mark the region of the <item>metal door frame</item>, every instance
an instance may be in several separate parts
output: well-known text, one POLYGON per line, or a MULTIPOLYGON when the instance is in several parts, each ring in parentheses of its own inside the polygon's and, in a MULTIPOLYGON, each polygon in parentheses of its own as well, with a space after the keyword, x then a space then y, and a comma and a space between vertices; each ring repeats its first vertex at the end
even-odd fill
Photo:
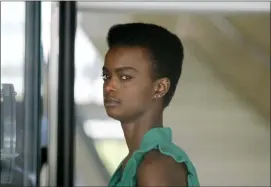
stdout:
POLYGON ((49 109, 48 113, 49 121, 50 137, 49 146, 49 186, 74 186, 74 159, 75 161, 74 152, 75 131, 74 92, 74 73, 75 69, 74 60, 75 36, 76 28, 76 1, 67 2, 63 1, 64 2, 52 3, 52 9, 53 13, 52 22, 51 51, 51 58, 49 64, 49 86, 48 99, 49 109))
POLYGON ((23 186, 39 186, 40 156, 40 132, 41 100, 41 53, 40 49, 41 45, 41 2, 35 1, 33 2, 29 1, 25 3, 25 60, 24 83, 24 125, 24 169, 23 186), (34 180, 29 180, 31 175, 34 175, 34 180), (29 184, 32 182, 34 184, 29 184))

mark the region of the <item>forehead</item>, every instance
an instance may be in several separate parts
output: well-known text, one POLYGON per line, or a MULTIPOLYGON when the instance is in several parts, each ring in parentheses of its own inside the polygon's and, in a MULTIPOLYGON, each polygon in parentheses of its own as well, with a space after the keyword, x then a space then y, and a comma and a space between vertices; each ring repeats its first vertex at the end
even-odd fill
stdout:
POLYGON ((148 71, 151 64, 148 54, 147 50, 143 48, 137 47, 114 47, 108 51, 105 57, 105 60, 104 67, 109 70, 118 68, 127 67, 131 67, 135 69, 140 72, 143 71, 148 71))

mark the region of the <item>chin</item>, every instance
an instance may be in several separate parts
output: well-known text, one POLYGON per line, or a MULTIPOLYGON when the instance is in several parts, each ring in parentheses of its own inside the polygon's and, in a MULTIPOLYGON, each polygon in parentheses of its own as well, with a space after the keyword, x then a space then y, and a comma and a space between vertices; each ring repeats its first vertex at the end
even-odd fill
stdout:
POLYGON ((119 121, 121 121, 123 115, 122 112, 119 111, 115 109, 109 108, 105 108, 106 112, 109 117, 119 121))

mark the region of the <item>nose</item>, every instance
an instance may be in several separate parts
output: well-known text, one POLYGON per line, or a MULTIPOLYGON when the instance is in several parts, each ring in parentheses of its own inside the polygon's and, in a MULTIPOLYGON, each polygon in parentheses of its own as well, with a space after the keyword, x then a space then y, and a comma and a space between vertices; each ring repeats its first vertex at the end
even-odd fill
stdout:
POLYGON ((103 87, 104 88, 104 92, 107 93, 114 91, 116 91, 116 82, 112 77, 111 79, 105 80, 103 87))

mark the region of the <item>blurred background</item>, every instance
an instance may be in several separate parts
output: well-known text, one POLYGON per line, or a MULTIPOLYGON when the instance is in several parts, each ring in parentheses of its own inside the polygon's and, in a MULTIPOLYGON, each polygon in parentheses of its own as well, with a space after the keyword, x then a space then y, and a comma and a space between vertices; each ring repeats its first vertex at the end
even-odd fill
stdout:
MULTIPOLYGON (((75 84, 74 88, 76 112, 76 143, 75 147, 76 171, 75 181, 78 186, 101 186, 106 185, 110 177, 120 162, 128 152, 120 124, 107 116, 103 107, 101 70, 103 65, 104 56, 107 50, 106 35, 111 26, 118 23, 137 22, 143 22, 154 23, 165 27, 179 36, 183 42, 185 51, 185 56, 182 75, 175 95, 171 104, 165 111, 165 125, 173 129, 174 142, 187 152, 198 171, 201 186, 270 186, 270 3, 241 3, 237 6, 233 3, 189 3, 181 5, 164 4, 160 6, 158 2, 153 4, 149 3, 142 8, 139 3, 131 5, 127 3, 113 5, 109 3, 78 2, 77 23, 75 50, 75 84)), ((26 9, 25 2, 1 2, 1 83, 13 84, 16 92, 16 125, 25 130, 17 130, 22 133, 17 135, 17 141, 27 135, 33 137, 32 142, 39 132, 22 127, 21 122, 25 113, 25 109, 21 103, 26 89, 24 85, 26 80, 25 65, 25 39, 26 9)), ((53 3, 49 2, 42 2, 41 31, 41 44, 42 58, 40 67, 41 87, 41 95, 43 99, 42 113, 39 125, 42 130, 41 139, 49 136, 47 129, 51 124, 45 121, 49 110, 47 103, 48 71, 50 56, 53 52, 52 45, 52 29, 54 25, 53 3)), ((40 183, 45 185, 48 177, 46 167, 43 167, 40 183)), ((17 150, 23 150, 27 142, 17 142, 17 150)), ((29 162, 36 157, 36 152, 31 156, 22 158, 29 162)), ((47 145, 49 140, 44 140, 42 147, 47 145)))

